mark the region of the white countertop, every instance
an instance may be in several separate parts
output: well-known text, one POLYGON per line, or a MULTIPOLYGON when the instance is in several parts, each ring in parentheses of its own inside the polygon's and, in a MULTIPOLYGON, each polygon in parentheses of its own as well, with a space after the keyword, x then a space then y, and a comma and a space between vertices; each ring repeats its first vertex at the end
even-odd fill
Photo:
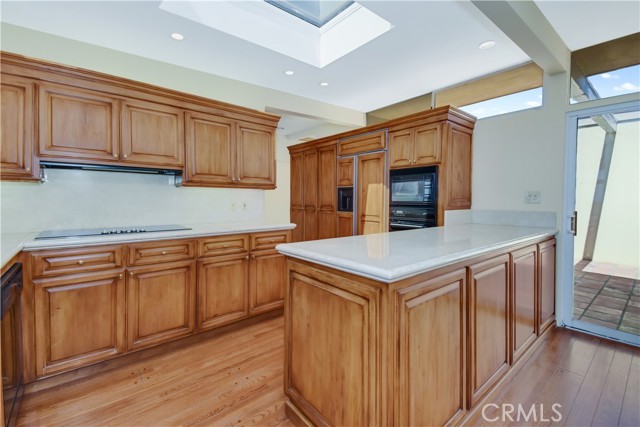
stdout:
POLYGON ((322 240, 277 245, 276 249, 283 254, 386 283, 390 283, 465 259, 510 246, 556 235, 557 229, 528 227, 474 224, 464 224, 441 227, 322 240))
POLYGON ((180 224, 192 230, 188 230, 126 234, 119 234, 113 235, 57 238, 38 240, 33 239, 40 233, 5 233, 0 236, 0 264, 3 266, 22 250, 29 251, 44 249, 52 249, 101 245, 106 244, 122 244, 183 238, 193 238, 229 234, 258 232, 293 229, 296 224, 288 223, 229 222, 229 223, 187 224, 180 224))

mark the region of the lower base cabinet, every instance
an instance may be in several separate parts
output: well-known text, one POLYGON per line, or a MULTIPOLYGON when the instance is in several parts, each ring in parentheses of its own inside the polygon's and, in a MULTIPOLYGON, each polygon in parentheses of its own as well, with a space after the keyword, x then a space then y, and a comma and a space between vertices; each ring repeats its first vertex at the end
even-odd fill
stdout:
POLYGON ((384 283, 342 272, 314 263, 288 258, 285 317, 285 393, 289 400, 286 404, 287 414, 301 424, 324 426, 338 425, 359 426, 381 425, 396 426, 438 426, 463 425, 469 413, 478 409, 487 395, 508 372, 517 359, 530 350, 538 336, 534 332, 540 309, 549 317, 550 305, 543 309, 545 302, 536 296, 541 292, 553 295, 551 275, 556 260, 549 255, 556 240, 546 240, 477 256, 410 278, 391 283, 384 283), (545 249, 543 258, 542 266, 536 263, 542 252, 539 248, 545 249))
POLYGON ((135 350, 168 341, 191 334, 194 330, 195 324, 194 320, 196 281, 195 260, 171 263, 129 268, 127 274, 127 350, 135 350))
POLYGON ((108 359, 125 351, 125 283, 123 270, 34 280, 36 376, 48 375, 72 369, 108 359))
POLYGON ((258 314, 284 307, 284 294, 286 279, 286 257, 275 250, 253 251, 250 257, 249 303, 249 315, 258 314))

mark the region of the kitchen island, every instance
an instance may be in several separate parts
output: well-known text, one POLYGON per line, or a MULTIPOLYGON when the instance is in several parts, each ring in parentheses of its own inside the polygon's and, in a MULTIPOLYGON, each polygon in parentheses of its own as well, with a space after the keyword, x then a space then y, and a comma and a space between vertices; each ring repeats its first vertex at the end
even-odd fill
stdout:
POLYGON ((504 377, 554 321, 555 291, 555 229, 467 224, 463 225, 278 245, 276 249, 287 256, 288 274, 285 311, 285 389, 288 415, 298 424, 366 426, 371 425, 433 426, 458 424, 504 377))

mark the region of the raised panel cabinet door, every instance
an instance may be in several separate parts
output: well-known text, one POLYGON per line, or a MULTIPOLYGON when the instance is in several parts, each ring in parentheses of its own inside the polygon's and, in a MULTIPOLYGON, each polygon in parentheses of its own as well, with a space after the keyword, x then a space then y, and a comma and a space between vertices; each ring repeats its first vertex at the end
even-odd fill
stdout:
POLYGON ((303 203, 305 209, 317 209, 318 205, 318 189, 319 185, 318 180, 318 153, 316 149, 304 152, 303 157, 303 203))
POLYGON ((466 128, 452 124, 448 124, 447 148, 446 163, 446 190, 445 209, 469 209, 471 205, 472 156, 472 131, 466 128))
POLYGON ((39 154, 42 159, 77 159, 97 161, 119 161, 119 137, 120 125, 118 100, 103 94, 60 85, 54 85, 46 83, 39 86, 39 113, 38 117, 39 127, 39 154))
POLYGON ((230 185, 234 183, 236 159, 235 146, 235 121, 207 114, 194 112, 187 112, 185 116, 185 139, 186 149, 185 172, 185 183, 213 184, 230 185))
POLYGON ((540 334, 555 322, 555 280, 556 242, 555 238, 542 243, 538 245, 538 250, 539 262, 538 266, 539 270, 538 289, 538 334, 540 334))
POLYGON ((237 126, 237 170, 236 183, 245 185, 250 187, 267 188, 275 188, 275 129, 271 127, 261 125, 245 123, 239 123, 237 126))
POLYGON ((130 99, 123 102, 122 115, 122 137, 121 141, 122 149, 121 159, 126 162, 144 165, 174 167, 181 167, 185 164, 183 158, 184 150, 184 111, 178 108, 159 104, 130 99))
POLYGON ((509 366, 509 256, 505 254, 484 262, 469 267, 469 333, 470 337, 469 370, 469 390, 468 403, 470 408, 491 389, 494 384, 505 374, 509 366))
POLYGON ((315 209, 306 209, 303 211, 304 219, 304 232, 303 241, 318 240, 318 211, 315 209))
POLYGON ((414 162, 414 131, 410 129, 406 130, 396 131, 389 133, 389 163, 390 169, 411 167, 414 162))
POLYGON ((388 230, 387 218, 388 212, 388 191, 386 181, 385 152, 382 152, 358 156, 357 175, 358 173, 357 190, 358 217, 357 232, 358 235, 380 233, 388 230))
POLYGON ((353 213, 349 212, 337 212, 337 237, 348 237, 354 235, 353 213))
POLYGON ((537 247, 534 245, 527 248, 512 253, 512 268, 511 266, 512 280, 511 303, 512 304, 511 315, 511 343, 512 353, 511 364, 515 363, 533 342, 536 337, 536 315, 535 311, 536 305, 537 261, 537 247))
POLYGON ((429 165, 440 162, 441 158, 442 130, 442 124, 432 124, 418 127, 414 131, 414 166, 420 166, 429 165))
POLYGON ((303 411, 313 425, 334 426, 360 426, 381 425, 380 408, 378 402, 382 378, 379 368, 379 336, 379 294, 376 289, 358 285, 343 278, 327 274, 319 275, 315 269, 296 266, 289 274, 285 328, 285 392, 295 406, 303 411))
POLYGON ((0 84, 0 179, 33 180, 37 179, 38 174, 37 167, 38 163, 34 160, 34 111, 35 107, 34 90, 34 83, 28 80, 2 74, 0 84))
POLYGON ((318 173, 317 177, 318 193, 318 208, 321 210, 335 213, 337 204, 336 165, 336 146, 331 146, 318 149, 318 173))
POLYGON ((195 325, 195 306, 196 278, 195 261, 182 261, 184 262, 166 263, 140 267, 134 267, 127 270, 127 334, 128 351, 147 347, 172 340, 193 333, 195 325))
POLYGON ((290 167, 291 171, 290 196, 290 201, 291 209, 302 209, 304 206, 303 192, 304 186, 304 156, 301 152, 297 154, 291 155, 290 159, 291 163, 290 167))
POLYGON ((248 316, 249 253, 216 257, 205 260, 198 260, 198 281, 197 300, 198 310, 197 321, 199 330, 209 329, 241 319, 248 316))
POLYGON ((300 208, 298 209, 290 209, 290 222, 296 225, 292 232, 292 242, 298 242, 303 241, 304 237, 304 210, 300 208))
POLYGON ((354 183, 354 157, 350 157, 346 158, 342 158, 337 160, 337 187, 353 187, 354 183))
POLYGON ((251 252, 250 259, 249 304, 249 314, 254 315, 284 307, 284 293, 286 278, 286 260, 285 256, 273 250, 251 252))
POLYGON ((125 308, 125 283, 122 270, 118 271, 111 270, 105 273, 95 273, 34 280, 36 374, 40 376, 66 371, 88 365, 111 358, 125 351, 125 308))
POLYGON ((398 359, 399 366, 397 382, 400 386, 397 397, 400 406, 396 424, 400 426, 442 426, 452 424, 461 418, 466 412, 466 269, 461 269, 400 291, 397 295, 397 319, 398 359))
POLYGON ((318 228, 317 239, 325 239, 337 237, 337 220, 336 211, 330 211, 320 210, 318 213, 318 228))
POLYGON ((380 130, 365 133, 360 135, 351 136, 338 141, 338 155, 343 156, 381 150, 385 150, 387 143, 387 135, 386 130, 380 130))

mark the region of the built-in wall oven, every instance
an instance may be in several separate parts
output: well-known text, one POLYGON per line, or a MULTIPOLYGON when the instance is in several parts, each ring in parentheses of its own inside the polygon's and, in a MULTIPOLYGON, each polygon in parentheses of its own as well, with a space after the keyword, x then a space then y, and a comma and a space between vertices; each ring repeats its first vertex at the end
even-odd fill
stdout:
POLYGON ((391 170, 390 175, 390 231, 432 227, 437 226, 437 177, 438 173, 437 166, 429 166, 431 167, 391 170))
POLYGON ((1 295, 2 299, 1 308, 2 364, 1 362, 4 409, 4 426, 11 426, 15 425, 23 392, 23 356, 21 316, 22 267, 22 263, 15 263, 1 278, 1 295))

